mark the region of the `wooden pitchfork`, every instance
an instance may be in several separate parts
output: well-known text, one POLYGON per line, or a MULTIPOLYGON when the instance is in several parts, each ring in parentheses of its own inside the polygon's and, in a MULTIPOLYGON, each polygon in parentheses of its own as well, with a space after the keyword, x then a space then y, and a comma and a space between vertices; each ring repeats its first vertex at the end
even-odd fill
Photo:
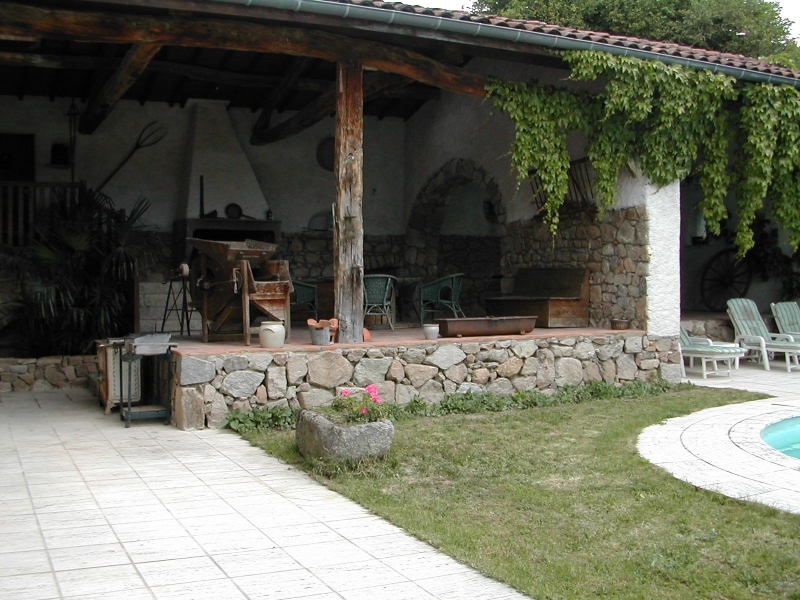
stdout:
POLYGON ((133 156, 138 150, 156 145, 165 137, 169 130, 158 121, 153 121, 145 126, 141 131, 132 149, 129 153, 98 187, 96 191, 100 191, 123 167, 133 156))

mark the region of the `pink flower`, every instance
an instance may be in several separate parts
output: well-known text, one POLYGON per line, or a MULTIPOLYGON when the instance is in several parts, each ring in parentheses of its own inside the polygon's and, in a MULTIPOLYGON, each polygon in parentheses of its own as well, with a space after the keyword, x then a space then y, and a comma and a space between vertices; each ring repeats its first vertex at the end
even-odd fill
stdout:
POLYGON ((372 399, 375 403, 381 403, 381 401, 380 397, 376 395, 377 396, 373 396, 372 399))
POLYGON ((365 388, 366 392, 370 394, 372 396, 378 392, 378 389, 376 385, 372 384, 365 386, 365 388))
POLYGON ((345 397, 349 396, 351 393, 350 391, 346 389, 342 389, 339 393, 340 396, 345 397))
POLYGON ((367 409, 366 407, 362 407, 360 411, 362 415, 367 413, 367 409))

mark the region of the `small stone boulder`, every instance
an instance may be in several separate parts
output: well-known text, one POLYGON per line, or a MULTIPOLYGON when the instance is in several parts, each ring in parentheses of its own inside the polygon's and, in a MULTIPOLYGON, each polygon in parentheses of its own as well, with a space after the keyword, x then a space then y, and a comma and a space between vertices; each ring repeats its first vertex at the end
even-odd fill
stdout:
POLYGON ((390 421, 385 420, 369 423, 350 425, 337 425, 315 411, 303 410, 298 416, 296 427, 296 436, 299 452, 303 455, 336 462, 357 461, 366 458, 378 458, 386 455, 390 450, 394 435, 394 427, 390 421))

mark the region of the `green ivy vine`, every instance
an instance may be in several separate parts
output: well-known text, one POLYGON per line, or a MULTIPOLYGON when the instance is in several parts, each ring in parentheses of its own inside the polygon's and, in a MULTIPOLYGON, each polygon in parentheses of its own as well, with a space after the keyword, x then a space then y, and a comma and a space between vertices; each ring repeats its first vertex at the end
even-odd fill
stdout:
POLYGON ((486 89, 496 108, 509 115, 515 125, 516 135, 511 150, 512 165, 522 181, 534 170, 538 175, 547 198, 544 218, 554 235, 557 229, 559 211, 567 192, 569 161, 565 136, 572 130, 585 130, 589 139, 587 154, 596 172, 596 188, 602 210, 615 204, 619 169, 633 161, 656 185, 664 185, 697 172, 704 197, 700 205, 710 232, 718 235, 721 221, 729 215, 724 201, 730 192, 735 193, 739 219, 735 240, 742 255, 753 247, 752 227, 757 211, 766 206, 781 225, 790 232, 790 244, 800 245, 800 93, 792 87, 767 84, 744 84, 731 77, 708 71, 598 52, 573 51, 560 53, 572 70, 571 80, 605 82, 604 92, 597 94, 580 93, 535 82, 524 84, 493 79, 486 89))

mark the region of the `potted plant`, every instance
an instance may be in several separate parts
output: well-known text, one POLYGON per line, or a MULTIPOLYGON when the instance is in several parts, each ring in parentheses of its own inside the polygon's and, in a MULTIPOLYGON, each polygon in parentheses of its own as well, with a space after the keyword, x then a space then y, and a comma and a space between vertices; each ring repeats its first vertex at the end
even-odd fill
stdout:
POLYGON ((394 434, 393 423, 388 419, 389 407, 381 401, 376 385, 368 385, 363 392, 354 392, 346 388, 340 390, 332 405, 331 410, 325 413, 309 410, 302 410, 298 416, 296 426, 296 437, 299 451, 304 456, 339 462, 356 462, 365 458, 379 458, 386 455, 390 450, 394 434))

